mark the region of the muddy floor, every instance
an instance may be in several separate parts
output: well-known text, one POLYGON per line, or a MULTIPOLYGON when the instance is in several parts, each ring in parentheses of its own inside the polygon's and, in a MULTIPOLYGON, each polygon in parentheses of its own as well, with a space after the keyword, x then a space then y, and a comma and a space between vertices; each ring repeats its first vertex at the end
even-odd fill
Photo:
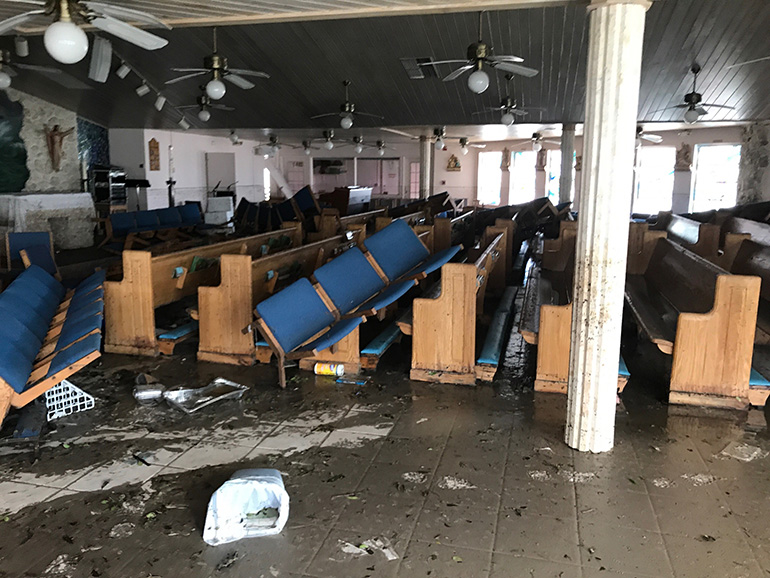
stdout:
POLYGON ((107 355, 72 379, 97 399, 93 410, 56 420, 38 442, 10 440, 14 420, 7 423, 0 444, 0 577, 265 577, 606 577, 627 576, 758 577, 770 574, 770 484, 766 419, 762 412, 739 413, 682 409, 663 405, 666 368, 650 362, 643 345, 625 355, 633 376, 618 408, 615 450, 602 456, 573 453, 563 444, 564 397, 532 393, 534 352, 514 337, 509 345, 504 368, 492 386, 462 387, 408 381, 408 344, 394 347, 365 385, 338 384, 332 379, 290 369, 288 390, 277 389, 275 368, 264 365, 246 368, 195 363, 194 345, 182 345, 172 358, 144 359, 107 355), (238 468, 269 467, 281 470, 291 502, 288 524, 280 535, 209 547, 201 539, 208 499, 238 468), (132 396, 135 377, 145 371, 168 387, 205 385, 220 376, 250 387, 241 401, 222 401, 190 416, 165 404, 141 407, 132 396))

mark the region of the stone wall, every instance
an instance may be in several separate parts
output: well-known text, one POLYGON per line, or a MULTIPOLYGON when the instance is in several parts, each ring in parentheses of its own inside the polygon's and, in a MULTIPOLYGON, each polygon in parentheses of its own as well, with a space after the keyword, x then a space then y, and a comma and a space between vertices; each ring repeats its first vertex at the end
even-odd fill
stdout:
POLYGON ((770 132, 770 122, 755 122, 743 128, 740 166, 738 182, 737 203, 741 204, 770 199, 770 149, 768 136, 770 132))
POLYGON ((80 171, 77 144, 77 135, 73 133, 64 139, 60 172, 55 172, 52 168, 45 137, 44 125, 51 126, 58 124, 63 131, 76 126, 77 120, 76 113, 40 99, 13 89, 6 89, 11 101, 20 102, 24 108, 24 121, 22 126, 21 135, 27 150, 27 164, 31 174, 23 190, 32 192, 63 191, 78 191, 80 187, 80 171))

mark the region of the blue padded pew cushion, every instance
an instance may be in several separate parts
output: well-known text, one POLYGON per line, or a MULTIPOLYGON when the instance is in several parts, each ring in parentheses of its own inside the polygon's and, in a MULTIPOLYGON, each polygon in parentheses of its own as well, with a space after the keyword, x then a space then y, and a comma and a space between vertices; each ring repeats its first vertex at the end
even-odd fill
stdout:
POLYGON ((293 197, 300 211, 304 213, 309 209, 314 209, 314 212, 317 213, 315 204, 310 186, 305 186, 297 192, 293 197))
POLYGON ((75 288, 76 295, 79 292, 89 292, 103 284, 106 279, 106 270, 97 271, 77 285, 75 288))
POLYGON ((397 279, 427 259, 430 255, 428 251, 406 222, 402 220, 396 220, 385 228, 364 241, 365 246, 391 282, 397 279))
POLYGON ((84 336, 96 330, 101 330, 102 324, 102 317, 99 315, 94 315, 87 317, 69 319, 64 323, 54 351, 60 351, 80 339, 84 336))
POLYGON ((420 264, 409 272, 409 275, 415 275, 422 273, 429 274, 437 270, 447 263, 462 249, 462 245, 457 245, 439 252, 433 255, 426 261, 420 264))
POLYGON ((351 248, 315 271, 314 276, 336 307, 342 314, 346 314, 383 289, 385 284, 362 252, 357 248, 351 248))
POLYGON ((363 322, 361 316, 349 319, 344 319, 335 324, 331 329, 309 344, 301 349, 301 351, 311 351, 316 350, 321 351, 330 347, 344 338, 363 322))
POLYGON ((292 351, 314 335, 331 325, 334 321, 334 317, 313 287, 309 280, 302 278, 257 305, 256 310, 276 339, 284 352, 292 351))
POLYGON ((8 243, 8 250, 12 261, 21 261, 20 250, 35 246, 44 246, 50 251, 50 234, 47 232, 21 232, 13 233, 9 232, 7 235, 8 243))
POLYGON ((85 306, 98 301, 103 300, 104 292, 103 287, 87 293, 83 293, 77 294, 70 300, 68 312, 73 312, 78 310, 85 306))
POLYGON ((103 315, 104 304, 103 301, 99 300, 81 306, 74 310, 68 310, 66 319, 76 321, 85 318, 97 315, 99 316, 103 315))
POLYGON ((42 283, 55 293, 60 300, 64 297, 66 290, 63 285, 50 274, 45 271, 40 267, 36 265, 33 265, 19 275, 19 278, 32 278, 42 283))
POLYGON ((390 285, 384 290, 362 305, 359 309, 372 309, 379 310, 393 303, 407 293, 410 289, 416 285, 416 281, 410 280, 408 281, 398 282, 390 285))
POLYGON ((619 359, 619 364, 618 375, 626 377, 630 377, 630 373, 625 362, 625 361, 621 355, 619 359))
POLYGON ((155 211, 157 215, 160 224, 162 228, 176 228, 183 225, 183 221, 179 210, 175 207, 169 207, 167 208, 159 209, 155 211))
POLYGON ((136 226, 135 230, 140 232, 145 231, 152 231, 160 228, 160 222, 156 211, 146 210, 148 211, 137 211, 135 214, 136 226))
POLYGON ((42 342, 48 332, 50 321, 45 319, 37 312, 31 308, 25 306, 25 302, 17 296, 10 296, 6 299, 0 299, 0 318, 10 317, 13 316, 22 323, 42 342))
POLYGON ((10 342, 24 355, 29 358, 34 360, 37 355, 42 344, 41 339, 36 336, 21 320, 11 315, 5 315, 0 326, 0 340, 6 340, 10 342))
POLYGON ((120 238, 124 237, 135 230, 137 225, 135 217, 135 213, 114 213, 109 216, 113 237, 120 238))
POLYGON ((52 294, 44 295, 36 293, 32 287, 21 285, 14 283, 0 295, 0 303, 5 303, 11 305, 16 308, 16 312, 27 310, 32 310, 49 325, 59 305, 59 301, 52 294))
POLYGON ((49 247, 40 245, 36 245, 23 249, 25 252, 30 262, 34 265, 38 266, 51 275, 55 275, 58 271, 57 267, 54 260, 49 247))
POLYGON ((33 295, 44 299, 58 302, 60 301, 58 292, 55 288, 51 288, 42 282, 32 277, 23 277, 19 276, 3 293, 7 295, 18 295, 23 297, 29 295, 33 295))
POLYGON ((203 223, 203 219, 201 215, 200 209, 197 204, 191 203, 193 204, 187 204, 177 207, 183 222, 183 226, 195 226, 203 223))
POLYGON ((91 353, 99 351, 101 346, 101 334, 94 334, 76 343, 70 347, 56 354, 53 359, 46 377, 50 377, 63 370, 91 353))
POLYGON ((0 341, 0 377, 17 393, 21 393, 25 389, 27 381, 31 373, 34 359, 23 354, 13 343, 4 339, 0 341))
POLYGON ((770 387, 770 382, 766 378, 753 368, 752 367, 750 375, 749 384, 752 387, 770 387))

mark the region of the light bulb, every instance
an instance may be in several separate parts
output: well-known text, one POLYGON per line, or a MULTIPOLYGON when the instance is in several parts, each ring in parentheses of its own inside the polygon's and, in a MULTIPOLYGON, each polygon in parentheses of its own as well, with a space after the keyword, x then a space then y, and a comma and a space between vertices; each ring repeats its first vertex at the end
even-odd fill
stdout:
POLYGON ((327 141, 323 145, 326 150, 332 150, 334 147, 334 143, 330 140, 325 140, 327 141))
POLYGON ((467 155, 468 153, 468 147, 464 145, 461 147, 461 151, 462 155, 467 155))
POLYGON ((210 111, 205 108, 202 108, 198 113, 198 117, 202 122, 206 122, 210 120, 211 115, 210 111))
POLYGON ((160 112, 163 108, 166 102, 166 98, 162 95, 158 95, 155 102, 155 106, 156 110, 160 112))
POLYGON ((16 36, 14 41, 15 45, 15 49, 16 55, 23 58, 29 56, 29 49, 28 42, 26 38, 22 36, 16 36))
POLYGON ((236 144, 239 140, 238 135, 234 132, 236 131, 232 131, 229 136, 230 141, 234 144, 236 144))
POLYGON ((206 88, 206 93, 208 97, 214 100, 219 100, 225 95, 226 91, 226 87, 224 83, 220 80, 215 78, 207 83, 206 88))
POLYGON ((380 156, 384 156, 385 152, 385 149, 383 148, 379 148, 378 151, 378 155, 380 156))
POLYGON ((356 154, 361 154, 363 150, 363 146, 361 144, 357 144, 354 149, 356 154))
POLYGON ((125 79, 127 76, 131 71, 130 67, 124 62, 116 69, 116 76, 117 76, 121 79, 125 79))
POLYGON ((443 149, 445 145, 443 140, 440 136, 436 141, 435 146, 436 150, 443 150, 443 149))
POLYGON ((468 86, 471 91, 477 94, 481 94, 488 88, 490 80, 488 75, 485 71, 478 69, 468 76, 468 86))
POLYGON ((44 34, 44 45, 48 53, 57 61, 64 64, 73 64, 83 59, 88 52, 89 44, 86 33, 71 21, 60 21, 51 24, 46 30, 44 34))
POLYGON ((542 150, 542 144, 538 141, 533 141, 532 146, 533 151, 538 152, 541 150, 542 150))
POLYGON ((309 147, 305 147, 304 150, 305 155, 309 156, 311 153, 311 151, 309 147))
POLYGON ((694 109, 688 109, 684 115, 684 119, 687 124, 694 124, 698 120, 700 116, 698 112, 694 109))
POLYGON ((510 126, 514 124, 515 120, 515 116, 510 112, 504 112, 501 116, 501 122, 503 125, 510 126))
POLYGON ((187 130, 191 127, 189 123, 183 116, 178 123, 178 124, 183 130, 187 130))
POLYGON ((144 83, 135 89, 136 94, 141 97, 142 97, 146 95, 150 92, 150 88, 145 84, 144 83))
POLYGON ((347 114, 341 118, 340 123, 341 128, 346 129, 350 129, 353 125, 353 118, 351 114, 347 114))
POLYGON ((11 84, 11 78, 9 74, 8 74, 4 71, 0 70, 0 90, 9 88, 11 84))

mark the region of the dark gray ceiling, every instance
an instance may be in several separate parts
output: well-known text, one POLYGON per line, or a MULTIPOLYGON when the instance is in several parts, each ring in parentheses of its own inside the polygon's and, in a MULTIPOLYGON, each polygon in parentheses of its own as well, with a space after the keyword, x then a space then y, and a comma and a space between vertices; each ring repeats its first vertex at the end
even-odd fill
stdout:
MULTIPOLYGON (((436 78, 409 80, 398 57, 463 58, 467 45, 475 40, 477 15, 470 13, 448 14, 232 26, 219 28, 220 53, 228 57, 231 67, 263 70, 273 75, 270 80, 256 80, 257 87, 247 92, 230 85, 222 102, 237 108, 236 112, 216 112, 205 126, 190 113, 189 118, 196 127, 338 128, 336 117, 312 122, 309 116, 336 110, 343 99, 341 80, 352 79, 351 98, 359 110, 385 116, 384 126, 495 123, 498 115, 475 116, 471 113, 496 104, 505 92, 504 78, 497 74, 487 92, 477 96, 468 90, 464 78, 447 84, 436 78)), ((727 70, 729 64, 770 55, 770 0, 667 0, 654 3, 648 13, 639 112, 641 121, 680 121, 682 111, 656 112, 679 101, 690 88, 689 68, 694 59, 703 67, 698 88, 706 101, 735 106, 735 111, 712 109, 705 120, 749 120, 770 118, 770 61, 727 70)), ((517 77, 512 95, 521 106, 543 107, 543 112, 530 114, 526 122, 581 122, 583 117, 588 17, 584 3, 566 6, 489 12, 484 37, 500 53, 519 55, 542 73, 531 79, 517 77)), ((151 96, 141 99, 133 92, 139 81, 135 75, 121 81, 112 74, 107 83, 86 91, 68 90, 35 73, 24 73, 14 80, 15 87, 77 111, 81 116, 111 127, 175 127, 179 117, 173 110, 156 113, 151 96)), ((158 52, 146 52, 114 39, 115 48, 175 104, 193 104, 198 90, 195 79, 163 88, 163 82, 172 77, 170 66, 197 67, 210 51, 210 28, 181 28, 159 33, 170 38, 170 45, 158 52)), ((29 63, 52 65, 39 37, 31 39, 29 63)), ((65 67, 73 75, 86 81, 88 63, 65 67)), ((357 119, 358 126, 374 126, 373 121, 357 119)), ((11 47, 10 38, 2 38, 0 45, 11 47)))

